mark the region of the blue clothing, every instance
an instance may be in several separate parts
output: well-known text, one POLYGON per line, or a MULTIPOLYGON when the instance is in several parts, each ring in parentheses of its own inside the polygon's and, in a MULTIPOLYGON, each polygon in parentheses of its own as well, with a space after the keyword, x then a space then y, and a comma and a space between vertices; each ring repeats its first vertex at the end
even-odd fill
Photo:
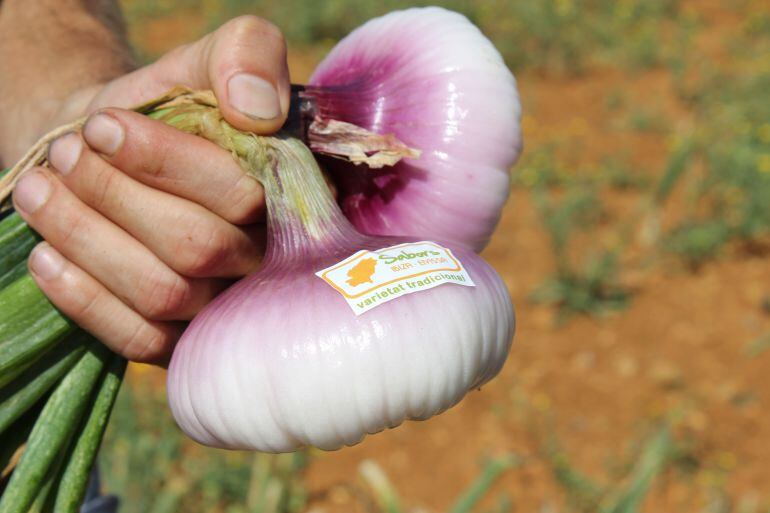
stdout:
POLYGON ((100 491, 101 487, 97 465, 94 465, 89 481, 83 505, 81 506, 80 513, 117 513, 119 501, 117 497, 113 495, 101 495, 100 491))

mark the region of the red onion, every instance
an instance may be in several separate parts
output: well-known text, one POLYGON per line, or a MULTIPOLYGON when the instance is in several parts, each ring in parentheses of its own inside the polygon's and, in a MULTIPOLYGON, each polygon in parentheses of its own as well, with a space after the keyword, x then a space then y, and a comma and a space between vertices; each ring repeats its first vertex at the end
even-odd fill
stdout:
POLYGON ((315 101, 317 117, 348 122, 380 134, 393 134, 403 143, 422 152, 420 158, 403 160, 393 167, 372 170, 334 159, 325 159, 323 165, 331 171, 339 190, 339 199, 345 214, 359 230, 370 234, 413 235, 454 242, 478 251, 485 246, 497 222, 509 192, 509 170, 521 151, 520 108, 515 79, 490 41, 462 15, 435 6, 395 12, 367 22, 341 41, 316 69, 303 96, 315 101))
POLYGON ((202 120, 191 123, 194 112, 188 107, 176 119, 187 118, 187 131, 193 126, 208 138, 231 150, 264 187, 268 212, 268 248, 262 269, 226 290, 195 318, 175 348, 168 374, 169 405, 178 424, 190 436, 205 445, 283 453, 307 444, 331 450, 360 441, 365 434, 396 426, 406 419, 425 419, 454 405, 470 390, 481 386, 500 370, 509 350, 514 328, 513 309, 505 286, 493 269, 471 250, 452 245, 419 252, 414 246, 393 247, 416 239, 362 235, 349 223, 330 194, 311 152, 297 139, 259 138, 237 132, 208 110, 202 120), (363 250, 370 250, 369 262, 349 271, 346 287, 369 289, 381 281, 378 289, 350 302, 332 285, 317 275, 363 250), (392 268, 415 264, 404 276, 421 269, 419 262, 443 261, 463 270, 416 274, 410 280, 385 283, 373 269, 393 274, 392 268), (366 311, 356 310, 354 304, 376 296, 377 305, 366 311), (425 285, 400 295, 395 289, 400 282, 406 290, 419 280, 425 285))

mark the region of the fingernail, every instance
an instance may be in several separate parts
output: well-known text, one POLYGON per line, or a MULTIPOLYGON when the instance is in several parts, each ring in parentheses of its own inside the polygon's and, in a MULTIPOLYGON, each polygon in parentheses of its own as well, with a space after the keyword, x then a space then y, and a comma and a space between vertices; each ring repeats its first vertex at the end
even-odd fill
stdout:
POLYGON ((227 85, 230 104, 236 109, 248 116, 255 119, 268 120, 278 117, 281 113, 278 94, 273 85, 258 76, 247 74, 238 74, 231 77, 227 85))
POLYGON ((57 171, 63 175, 67 175, 73 170, 79 159, 82 151, 82 142, 80 136, 74 133, 69 133, 58 138, 51 143, 48 154, 48 159, 52 167, 57 171))
POLYGON ((48 178, 42 172, 33 172, 25 175, 20 179, 15 188, 13 196, 16 207, 21 210, 27 213, 33 213, 41 207, 48 199, 51 193, 51 185, 48 178))
POLYGON ((83 130, 83 135, 89 146, 98 152, 108 155, 113 155, 119 150, 123 143, 125 134, 123 127, 115 118, 106 114, 98 113, 89 118, 83 130))
POLYGON ((32 272, 46 281, 56 279, 62 272, 65 265, 65 261, 61 254, 47 243, 40 243, 33 251, 29 259, 29 265, 32 272))

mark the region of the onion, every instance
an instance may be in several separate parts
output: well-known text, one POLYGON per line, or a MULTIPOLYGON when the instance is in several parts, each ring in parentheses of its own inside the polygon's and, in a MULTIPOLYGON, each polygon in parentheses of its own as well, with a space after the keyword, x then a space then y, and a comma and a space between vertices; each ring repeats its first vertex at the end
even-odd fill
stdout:
POLYGON ((365 434, 400 425, 405 419, 426 419, 456 404, 469 390, 479 387, 498 373, 508 353, 514 330, 514 314, 506 287, 494 270, 472 251, 461 246, 426 243, 421 239, 362 235, 348 222, 330 193, 311 151, 298 140, 284 137, 262 138, 238 132, 223 121, 215 108, 184 106, 164 113, 166 122, 215 141, 235 154, 244 168, 263 184, 268 212, 268 247, 262 268, 225 291, 196 316, 174 350, 168 373, 168 398, 173 415, 184 432, 203 444, 224 448, 284 452, 308 445, 330 450, 359 442, 365 434), (347 300, 333 283, 322 278, 327 270, 357 255, 369 255, 370 262, 349 267, 347 286, 378 290, 377 304, 367 310, 354 306, 364 298, 347 300), (402 280, 384 283, 375 268, 394 274, 393 267, 415 265, 402 275, 421 270, 419 262, 458 261, 461 272, 436 271, 412 276, 413 286, 419 279, 426 285, 399 295, 393 290, 400 282, 406 291, 412 286, 402 280), (436 250, 416 250, 416 241, 436 250))
POLYGON ((460 244, 478 251, 484 247, 499 219, 501 209, 509 194, 509 170, 519 155, 522 145, 519 122, 521 112, 515 79, 490 41, 465 16, 437 7, 427 7, 394 12, 368 22, 343 39, 318 66, 302 96, 314 102, 317 117, 351 123, 380 134, 392 134, 408 146, 422 151, 420 159, 403 161, 392 167, 371 171, 337 159, 324 159, 323 166, 331 171, 339 191, 339 199, 345 214, 359 230, 371 234, 394 235, 417 235, 460 244))

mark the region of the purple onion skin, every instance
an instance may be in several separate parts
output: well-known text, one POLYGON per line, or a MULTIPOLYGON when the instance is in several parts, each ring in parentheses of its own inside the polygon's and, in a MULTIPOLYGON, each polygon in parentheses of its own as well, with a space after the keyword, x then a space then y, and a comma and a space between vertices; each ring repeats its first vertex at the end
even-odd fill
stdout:
POLYGON ((514 329, 514 315, 507 289, 495 271, 471 250, 451 246, 454 254, 467 269, 476 287, 447 284, 394 299, 356 317, 341 295, 313 273, 345 259, 359 249, 375 250, 414 240, 403 238, 379 238, 362 236, 352 231, 309 252, 301 242, 285 252, 276 249, 284 243, 274 243, 263 268, 229 288, 196 316, 175 349, 168 374, 169 403, 179 426, 190 436, 206 446, 285 453, 310 444, 328 451, 359 442, 365 435, 401 424, 406 419, 426 419, 456 404, 469 391, 485 383, 499 372, 509 351, 514 329))
POLYGON ((391 133, 409 146, 423 151, 418 159, 405 160, 392 167, 373 170, 328 158, 322 163, 332 174, 339 190, 339 200, 345 214, 360 231, 371 234, 417 236, 421 238, 445 240, 479 251, 487 244, 509 194, 509 170, 521 152, 520 106, 515 79, 490 41, 462 15, 435 6, 394 12, 366 23, 342 40, 321 63, 312 76, 305 94, 315 99, 320 117, 346 121, 381 134, 391 133))

